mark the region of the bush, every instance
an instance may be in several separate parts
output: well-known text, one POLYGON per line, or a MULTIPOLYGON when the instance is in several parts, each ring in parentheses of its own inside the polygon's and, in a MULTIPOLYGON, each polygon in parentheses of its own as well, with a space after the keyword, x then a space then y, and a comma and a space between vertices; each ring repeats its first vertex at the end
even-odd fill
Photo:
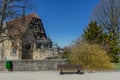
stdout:
POLYGON ((69 59, 69 53, 68 52, 64 52, 63 54, 62 52, 62 59, 69 59))
POLYGON ((111 55, 113 56, 109 56, 113 58, 111 61, 113 63, 119 63, 119 56, 115 55, 111 55))
POLYGON ((101 46, 94 44, 88 44, 83 42, 79 44, 75 44, 71 47, 70 52, 71 53, 70 56, 70 63, 73 64, 81 64, 82 65, 84 69, 110 69, 114 66, 110 63, 110 59, 107 55, 107 52, 104 50, 103 50, 101 46))

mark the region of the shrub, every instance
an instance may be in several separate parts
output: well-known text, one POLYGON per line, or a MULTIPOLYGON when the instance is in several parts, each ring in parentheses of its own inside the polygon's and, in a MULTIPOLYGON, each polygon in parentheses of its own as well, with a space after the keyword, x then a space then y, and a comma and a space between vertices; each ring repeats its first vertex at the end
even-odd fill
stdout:
POLYGON ((88 44, 83 42, 79 44, 75 44, 71 47, 70 52, 70 63, 73 64, 80 64, 84 67, 82 68, 89 69, 110 69, 114 66, 110 63, 110 58, 107 56, 107 52, 104 50, 103 50, 101 46, 94 44, 88 44))
POLYGON ((64 52, 63 54, 62 52, 62 57, 60 58, 65 59, 69 59, 69 53, 68 52, 64 52))

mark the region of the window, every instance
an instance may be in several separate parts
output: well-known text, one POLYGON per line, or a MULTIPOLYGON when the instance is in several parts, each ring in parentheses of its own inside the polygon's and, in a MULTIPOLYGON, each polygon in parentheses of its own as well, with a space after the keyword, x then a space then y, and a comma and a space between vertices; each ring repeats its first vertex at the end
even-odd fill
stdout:
POLYGON ((42 39, 42 35, 40 35, 40 39, 42 39))
POLYGON ((28 50, 32 49, 31 48, 31 44, 29 43, 25 45, 25 48, 28 50))
POLYGON ((44 48, 48 48, 48 45, 44 45, 44 48))
POLYGON ((40 32, 42 32, 42 28, 40 28, 40 32))
POLYGON ((41 44, 36 44, 36 48, 41 48, 41 44))
POLYGON ((17 48, 13 47, 15 48, 12 48, 11 53, 12 56, 15 56, 17 52, 17 48))

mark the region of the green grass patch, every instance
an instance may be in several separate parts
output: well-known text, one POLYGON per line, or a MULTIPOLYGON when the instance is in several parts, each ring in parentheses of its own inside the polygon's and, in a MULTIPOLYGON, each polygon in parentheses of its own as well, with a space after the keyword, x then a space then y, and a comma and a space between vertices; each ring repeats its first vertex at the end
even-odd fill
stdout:
POLYGON ((116 69, 120 70, 120 62, 118 63, 114 63, 115 69, 116 69))

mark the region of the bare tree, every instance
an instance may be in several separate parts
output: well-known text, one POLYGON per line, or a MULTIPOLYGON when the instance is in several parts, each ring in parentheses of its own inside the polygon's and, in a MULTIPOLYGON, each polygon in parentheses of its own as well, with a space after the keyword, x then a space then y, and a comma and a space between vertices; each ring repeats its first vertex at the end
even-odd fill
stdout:
POLYGON ((22 16, 23 18, 23 24, 24 22, 25 13, 26 9, 29 9, 27 8, 31 9, 31 7, 29 7, 30 3, 30 0, 0 0, 0 42, 2 42, 2 41, 10 39, 10 40, 14 41, 14 40, 8 32, 7 29, 9 25, 4 22, 6 22, 14 19, 22 16))
MULTIPOLYGON (((31 0, 0 0, 0 43, 5 42, 3 41, 9 40, 13 43, 11 44, 16 44, 17 45, 18 43, 19 47, 21 47, 20 42, 20 41, 22 34, 17 36, 13 36, 9 33, 8 29, 9 31, 9 24, 5 23, 8 22, 19 17, 22 17, 22 22, 24 22, 20 24, 24 24, 25 21, 24 16, 25 18, 25 13, 27 9, 32 9, 32 7, 30 7, 31 3, 30 4, 31 0)), ((2 55, 3 58, 5 56, 2 54, 3 52, 2 50, 1 56, 2 55)), ((2 49, 3 50, 3 47, 1 47, 2 49)), ((21 30, 17 30, 19 31, 21 30)), ((22 32, 18 32, 20 33, 22 32)))
POLYGON ((99 25, 103 27, 104 31, 107 32, 108 36, 110 37, 109 40, 108 44, 110 45, 111 51, 112 52, 108 52, 113 54, 111 54, 114 58, 113 52, 115 55, 120 52, 119 48, 120 49, 119 45, 120 46, 119 44, 120 40, 120 0, 100 0, 100 2, 96 7, 94 10, 92 15, 90 19, 92 20, 90 21, 96 21, 99 25))
POLYGON ((91 20, 94 20, 98 22, 98 24, 102 25, 104 28, 105 29, 109 32, 113 32, 115 35, 119 35, 118 34, 120 30, 120 0, 101 0, 100 2, 96 7, 91 17, 91 20))

